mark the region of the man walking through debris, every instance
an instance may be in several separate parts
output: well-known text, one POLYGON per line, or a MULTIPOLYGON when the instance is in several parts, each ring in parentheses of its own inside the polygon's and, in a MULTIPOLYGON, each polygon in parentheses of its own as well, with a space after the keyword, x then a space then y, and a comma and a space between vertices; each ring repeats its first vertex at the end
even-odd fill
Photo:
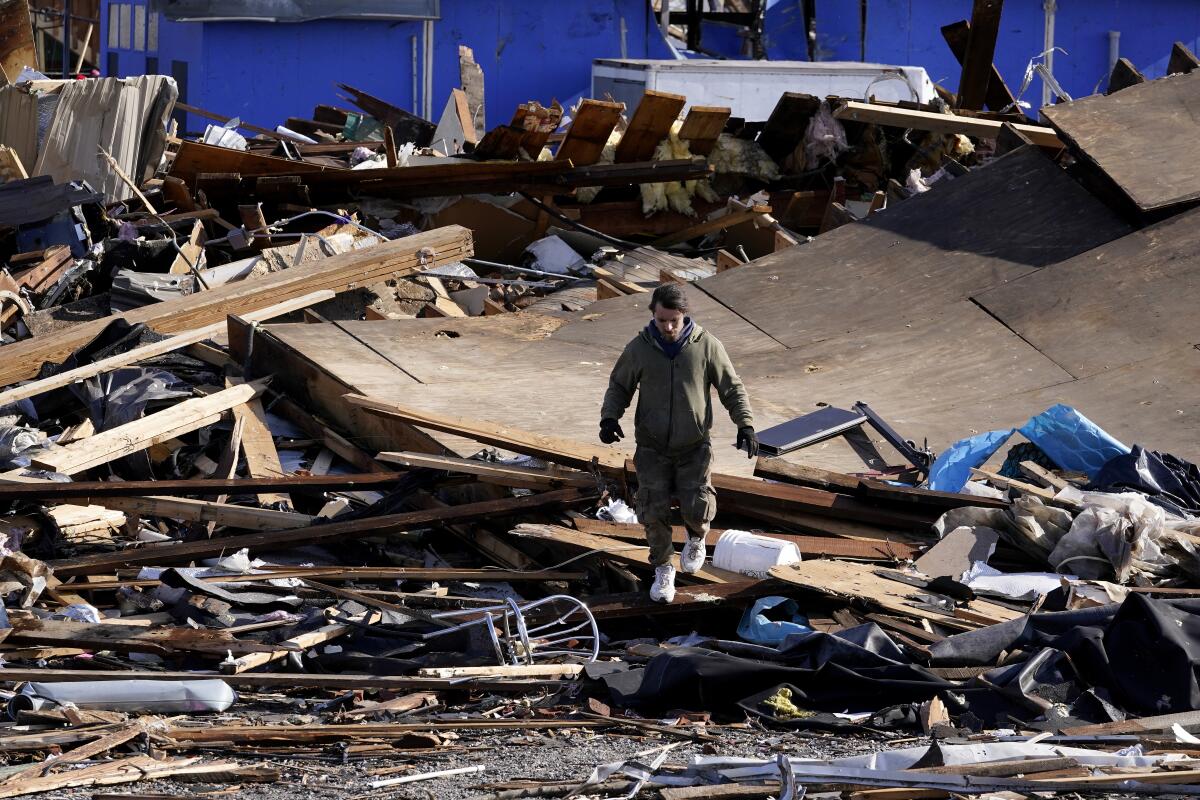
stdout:
POLYGON ((653 601, 670 603, 675 596, 672 535, 670 517, 672 499, 678 500, 688 536, 680 560, 681 570, 692 575, 700 570, 706 558, 705 540, 716 511, 716 495, 711 485, 712 449, 709 435, 713 420, 710 387, 715 387, 721 402, 738 428, 736 447, 744 448, 752 459, 759 450, 747 393, 720 341, 686 316, 689 301, 680 285, 668 284, 656 288, 649 304, 653 319, 625 348, 612 371, 601 414, 600 439, 609 445, 625 437, 619 423, 636 390, 640 390, 634 425, 636 448, 634 458, 638 479, 637 512, 644 526, 656 575, 650 594, 653 601))

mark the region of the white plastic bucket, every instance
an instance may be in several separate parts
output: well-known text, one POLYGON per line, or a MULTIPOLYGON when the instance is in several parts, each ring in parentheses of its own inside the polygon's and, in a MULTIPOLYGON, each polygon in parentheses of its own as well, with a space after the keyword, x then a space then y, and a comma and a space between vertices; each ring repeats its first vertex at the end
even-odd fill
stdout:
POLYGON ((766 578, 771 567, 794 563, 801 561, 801 555, 795 544, 789 541, 738 530, 727 530, 721 536, 714 551, 713 562, 714 567, 743 574, 751 577, 766 578))

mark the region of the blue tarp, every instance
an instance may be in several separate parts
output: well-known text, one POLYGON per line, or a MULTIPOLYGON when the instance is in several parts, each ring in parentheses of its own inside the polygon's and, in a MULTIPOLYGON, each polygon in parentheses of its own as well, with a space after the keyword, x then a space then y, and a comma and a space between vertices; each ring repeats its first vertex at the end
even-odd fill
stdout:
POLYGON ((980 467, 1017 431, 1037 445, 1062 469, 1082 472, 1094 480, 1105 463, 1114 457, 1130 453, 1129 448, 1111 436, 1072 407, 1058 404, 1033 417, 1020 428, 990 431, 960 440, 941 453, 930 468, 928 488, 938 491, 961 492, 970 477, 970 469, 980 467))
POLYGON ((800 613, 797 603, 793 600, 779 596, 766 596, 756 600, 753 606, 745 612, 737 628, 738 635, 747 641, 768 646, 777 646, 788 636, 794 634, 807 634, 812 632, 807 617, 800 613), (777 609, 774 617, 790 617, 790 620, 771 620, 764 613, 772 609, 777 609))

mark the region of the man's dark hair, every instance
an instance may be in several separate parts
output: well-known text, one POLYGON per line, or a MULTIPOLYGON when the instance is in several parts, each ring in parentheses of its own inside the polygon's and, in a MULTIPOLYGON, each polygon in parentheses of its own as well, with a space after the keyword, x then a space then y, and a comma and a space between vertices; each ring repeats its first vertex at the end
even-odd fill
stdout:
POLYGON ((685 312, 689 310, 688 298, 680 284, 669 283, 658 286, 653 292, 649 307, 652 312, 660 305, 667 309, 685 312))

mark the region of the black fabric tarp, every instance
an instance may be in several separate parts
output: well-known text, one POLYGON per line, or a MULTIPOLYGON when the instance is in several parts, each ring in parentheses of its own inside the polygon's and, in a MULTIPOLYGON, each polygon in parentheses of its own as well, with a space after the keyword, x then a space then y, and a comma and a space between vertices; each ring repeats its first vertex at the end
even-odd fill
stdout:
POLYGON ((1117 706, 1138 716, 1200 710, 1200 684, 1196 678, 1200 662, 1200 599, 1163 600, 1132 592, 1122 603, 1084 610, 1039 614, 948 638, 931 646, 932 664, 944 666, 983 665, 994 663, 1001 652, 1021 649, 1034 654, 1046 647, 1066 654, 1085 685, 1105 690, 1117 706))
POLYGON ((1131 490, 1145 494, 1150 501, 1179 516, 1200 516, 1200 467, 1170 454, 1149 451, 1140 445, 1134 445, 1130 453, 1115 457, 1104 464, 1092 487, 1098 491, 1118 493, 1131 490))

